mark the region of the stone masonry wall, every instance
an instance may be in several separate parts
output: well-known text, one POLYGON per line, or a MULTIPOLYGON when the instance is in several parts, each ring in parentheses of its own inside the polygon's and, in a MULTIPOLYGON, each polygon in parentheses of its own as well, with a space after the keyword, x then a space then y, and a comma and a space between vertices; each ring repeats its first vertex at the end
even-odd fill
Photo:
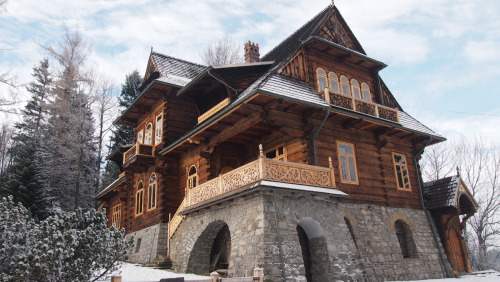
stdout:
POLYGON ((436 246, 424 211, 361 204, 343 203, 333 197, 311 195, 306 193, 264 189, 258 192, 187 214, 171 241, 171 257, 175 270, 202 273, 208 273, 210 262, 210 253, 215 236, 227 224, 230 233, 229 276, 249 276, 255 267, 262 267, 267 281, 282 281, 283 274, 288 281, 306 281, 306 271, 297 229, 298 224, 303 229, 309 240, 309 248, 311 265, 310 270, 312 281, 376 281, 442 278, 443 274, 436 246), (408 229, 409 244, 413 250, 409 258, 403 258, 398 239, 394 230, 394 223, 397 219, 404 222, 408 229), (351 223, 354 241, 346 223, 345 218, 351 223))
POLYGON ((148 263, 157 260, 163 260, 167 255, 167 237, 168 223, 160 223, 126 235, 127 240, 133 237, 133 245, 127 253, 128 261, 136 263, 148 263))

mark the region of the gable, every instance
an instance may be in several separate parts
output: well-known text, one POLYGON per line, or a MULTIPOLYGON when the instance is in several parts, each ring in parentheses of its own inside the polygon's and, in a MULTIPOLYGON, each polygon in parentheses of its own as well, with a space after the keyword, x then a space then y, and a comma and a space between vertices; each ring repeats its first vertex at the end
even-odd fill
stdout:
POLYGON ((344 20, 337 8, 333 6, 320 24, 316 27, 316 31, 311 35, 317 36, 345 47, 363 54, 367 55, 359 42, 352 32, 347 24, 344 20))
POLYGON ((150 78, 151 74, 158 72, 159 72, 158 68, 153 58, 153 53, 151 53, 149 58, 144 77, 143 82, 142 84, 144 85, 146 81, 150 78))

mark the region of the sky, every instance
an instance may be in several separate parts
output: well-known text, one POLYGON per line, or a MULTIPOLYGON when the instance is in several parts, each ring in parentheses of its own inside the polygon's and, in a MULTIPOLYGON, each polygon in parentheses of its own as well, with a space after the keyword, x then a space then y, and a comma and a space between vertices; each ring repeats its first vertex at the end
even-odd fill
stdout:
MULTIPOLYGON (((210 43, 228 36, 240 45, 243 56, 243 44, 248 41, 259 43, 261 57, 330 4, 332 0, 202 0, 141 0, 81 0, 77 1, 59 0, 7 0, 6 12, 0 13, 0 74, 7 72, 16 79, 17 85, 32 82, 32 69, 40 60, 48 55, 41 46, 55 46, 62 40, 66 28, 73 31, 77 28, 84 39, 92 47, 91 62, 103 75, 111 78, 118 90, 126 75, 136 69, 143 75, 151 49, 161 53, 201 64, 201 53, 210 43)), ((494 85, 500 82, 500 1, 494 0, 336 0, 335 4, 368 55, 389 65, 379 73, 405 111, 439 134, 449 139, 460 137, 481 136, 495 142, 500 139, 500 92, 494 85)), ((29 95, 20 86, 19 107, 23 106, 29 95)), ((5 85, 0 85, 0 95, 6 95, 10 89, 5 85)), ((0 119, 16 119, 0 113, 0 119)))

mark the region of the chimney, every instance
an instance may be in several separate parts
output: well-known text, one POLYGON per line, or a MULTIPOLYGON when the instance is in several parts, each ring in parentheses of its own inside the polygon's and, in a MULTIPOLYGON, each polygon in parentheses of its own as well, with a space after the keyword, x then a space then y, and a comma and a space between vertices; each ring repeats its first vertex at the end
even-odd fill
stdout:
POLYGON ((246 64, 247 63, 252 63, 260 61, 259 46, 258 44, 252 43, 249 41, 246 43, 245 44, 244 48, 245 54, 244 56, 246 64))

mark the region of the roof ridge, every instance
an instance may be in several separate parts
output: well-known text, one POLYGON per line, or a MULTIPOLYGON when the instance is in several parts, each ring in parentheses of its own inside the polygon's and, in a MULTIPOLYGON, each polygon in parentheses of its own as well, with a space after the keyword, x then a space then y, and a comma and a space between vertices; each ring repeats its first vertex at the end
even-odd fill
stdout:
MULTIPOLYGON (((283 40, 277 45, 272 49, 265 54, 262 58, 264 58, 274 51, 280 47, 295 35, 312 22, 316 20, 317 20, 318 17, 323 14, 329 9, 333 7, 335 7, 331 4, 330 4, 326 7, 316 15, 304 24, 298 28, 298 29, 283 40)), ((316 29, 319 24, 318 22, 314 27, 313 30, 316 29)))
POLYGON ((164 57, 173 59, 186 63, 193 65, 195 65, 201 67, 206 68, 207 66, 200 64, 189 61, 168 55, 163 54, 156 51, 152 51, 151 53, 152 55, 155 54, 164 57))

